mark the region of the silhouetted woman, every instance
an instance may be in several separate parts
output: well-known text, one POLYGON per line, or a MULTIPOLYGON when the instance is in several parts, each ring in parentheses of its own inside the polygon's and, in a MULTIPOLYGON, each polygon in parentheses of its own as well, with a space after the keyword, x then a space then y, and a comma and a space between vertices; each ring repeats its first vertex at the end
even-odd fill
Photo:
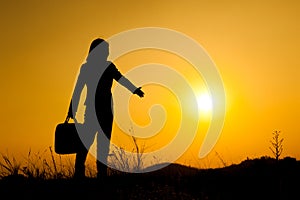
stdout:
POLYGON ((134 86, 127 78, 123 76, 113 63, 107 60, 109 53, 109 44, 103 39, 98 38, 93 40, 90 46, 88 55, 85 63, 81 66, 79 75, 76 83, 69 110, 68 117, 74 119, 75 123, 78 123, 74 114, 77 110, 82 91, 86 86, 86 97, 84 105, 86 106, 84 120, 83 131, 79 131, 81 135, 81 139, 85 146, 76 154, 75 165, 75 177, 85 177, 85 162, 87 157, 88 151, 92 144, 97 132, 97 159, 96 163, 97 169, 97 177, 106 176, 107 170, 107 165, 99 160, 106 161, 109 153, 109 142, 104 141, 110 141, 113 121, 113 105, 111 89, 114 80, 118 81, 118 82, 134 94, 136 94, 140 97, 144 97, 144 92, 138 87, 134 86), (106 136, 108 140, 105 140, 104 136, 106 136))

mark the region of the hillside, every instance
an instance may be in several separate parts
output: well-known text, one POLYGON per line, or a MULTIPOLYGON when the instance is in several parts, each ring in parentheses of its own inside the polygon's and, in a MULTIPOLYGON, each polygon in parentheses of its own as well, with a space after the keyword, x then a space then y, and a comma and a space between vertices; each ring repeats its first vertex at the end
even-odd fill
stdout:
POLYGON ((300 185, 300 162, 293 158, 287 157, 277 162, 273 158, 262 157, 258 159, 248 159, 238 164, 216 169, 198 169, 176 164, 171 164, 160 170, 152 172, 139 174, 116 174, 103 179, 87 178, 83 180, 63 179, 52 179, 48 180, 29 178, 22 176, 8 176, 3 178, 0 182, 0 191, 2 195, 6 195, 11 198, 17 197, 40 198, 76 198, 80 197, 91 198, 99 197, 101 199, 196 199, 275 199, 300 199, 299 191, 300 185))

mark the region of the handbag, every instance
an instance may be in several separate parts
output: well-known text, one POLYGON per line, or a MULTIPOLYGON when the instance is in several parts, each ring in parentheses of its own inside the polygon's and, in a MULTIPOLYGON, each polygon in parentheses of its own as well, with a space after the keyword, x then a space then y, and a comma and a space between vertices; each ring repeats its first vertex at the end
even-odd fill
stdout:
POLYGON ((65 122, 57 124, 55 131, 54 145, 54 149, 57 154, 70 154, 77 153, 83 145, 77 131, 75 123, 70 123, 69 121, 69 117, 67 117, 65 121, 65 122))

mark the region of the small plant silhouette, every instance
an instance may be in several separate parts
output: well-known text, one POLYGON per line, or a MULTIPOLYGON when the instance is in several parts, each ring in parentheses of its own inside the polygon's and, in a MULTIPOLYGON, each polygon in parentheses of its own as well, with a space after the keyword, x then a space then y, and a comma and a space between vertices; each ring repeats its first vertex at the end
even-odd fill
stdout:
POLYGON ((122 147, 117 148, 112 150, 112 153, 108 156, 110 156, 110 160, 113 167, 125 171, 129 172, 136 171, 140 171, 143 169, 144 165, 143 161, 144 161, 145 144, 144 143, 141 147, 137 142, 138 138, 134 136, 135 134, 132 125, 129 131, 131 134, 131 138, 134 146, 131 152, 127 153, 127 151, 122 147))
POLYGON ((270 147, 269 147, 273 154, 276 160, 278 161, 281 154, 282 154, 283 148, 283 144, 282 144, 284 139, 280 137, 280 135, 281 131, 275 130, 272 134, 273 136, 271 141, 270 142, 272 146, 270 147))

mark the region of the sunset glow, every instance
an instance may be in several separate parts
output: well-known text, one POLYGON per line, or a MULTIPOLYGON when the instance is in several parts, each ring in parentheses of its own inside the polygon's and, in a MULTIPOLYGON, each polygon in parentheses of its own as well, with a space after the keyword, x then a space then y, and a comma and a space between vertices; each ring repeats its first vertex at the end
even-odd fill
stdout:
POLYGON ((209 94, 201 94, 197 96, 197 101, 200 112, 202 112, 206 113, 212 110, 213 106, 212 105, 212 100, 209 94))
MULTIPOLYGON (((130 101, 127 111, 132 115, 130 120, 116 109, 117 116, 122 124, 118 125, 119 121, 113 124, 113 141, 130 152, 134 147, 129 132, 131 124, 147 128, 134 129, 136 134, 144 137, 138 140, 139 144, 145 144, 146 151, 151 152, 163 147, 173 141, 182 124, 183 116, 187 120, 187 124, 197 128, 194 138, 191 130, 187 129, 179 139, 184 145, 188 138, 193 138, 193 142, 176 162, 199 167, 220 167, 220 157, 230 163, 237 163, 249 157, 272 156, 269 146, 273 130, 280 130, 284 139, 282 157, 289 156, 300 159, 299 145, 300 141, 299 123, 300 103, 300 64, 299 60, 300 32, 300 1, 200 1, 196 0, 180 1, 119 1, 102 0, 98 1, 12 1, 1 1, 1 62, 0 74, 1 92, 1 115, 0 152, 10 152, 22 158, 30 151, 41 151, 53 145, 54 132, 55 126, 65 120, 74 86, 81 64, 85 62, 90 42, 97 37, 109 38, 119 33, 138 28, 149 27, 160 27, 179 32, 189 37, 203 48, 210 57, 220 75, 226 94, 226 109, 224 125, 215 145, 206 157, 199 159, 198 155, 210 125, 210 118, 216 106, 221 104, 220 100, 206 91, 205 77, 196 71, 188 60, 165 50, 147 49, 129 52, 114 61, 119 70, 129 77, 133 83, 143 87, 146 96, 142 99, 137 98, 121 87, 114 100, 116 104, 130 96, 130 101), (183 97, 184 104, 196 102, 200 118, 181 112, 181 103, 177 96, 183 97), (161 84, 153 84, 154 80, 169 84, 177 90, 174 92, 161 84), (185 83, 189 84, 191 89, 196 91, 196 101, 185 87, 185 83), (151 71, 141 70, 138 76, 129 74, 142 66, 151 71), (154 134, 144 130, 156 130, 154 134), (156 69, 165 69, 164 73, 156 69), (149 83, 143 84, 144 79, 149 83)), ((190 58, 200 62, 201 55, 194 55, 190 58)), ((205 62, 201 72, 210 72, 205 62)), ((178 149, 174 148, 168 152, 172 156, 178 149)), ((166 37, 159 45, 172 40, 166 37)), ((177 39, 178 43, 173 42, 174 46, 180 44, 181 40, 177 39)), ((184 50, 189 50, 189 47, 180 46, 184 50)), ((220 113, 216 112, 213 117, 219 117, 220 113)), ((78 114, 82 119, 82 109, 78 114)))

